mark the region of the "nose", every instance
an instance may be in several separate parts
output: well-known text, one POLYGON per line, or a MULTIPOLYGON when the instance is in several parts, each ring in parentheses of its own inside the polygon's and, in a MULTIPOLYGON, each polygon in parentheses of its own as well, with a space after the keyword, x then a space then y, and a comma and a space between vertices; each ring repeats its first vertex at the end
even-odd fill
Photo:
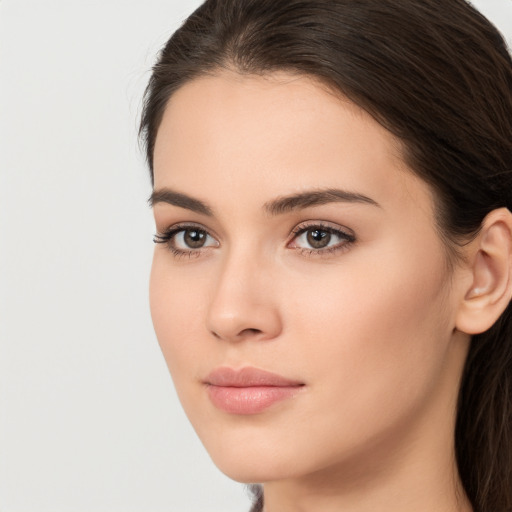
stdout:
POLYGON ((232 254, 224 262, 214 283, 213 290, 206 321, 208 330, 217 338, 227 341, 241 341, 246 339, 261 340, 270 340, 278 336, 282 329, 281 319, 278 308, 278 302, 273 283, 271 270, 252 255, 238 255, 232 254))

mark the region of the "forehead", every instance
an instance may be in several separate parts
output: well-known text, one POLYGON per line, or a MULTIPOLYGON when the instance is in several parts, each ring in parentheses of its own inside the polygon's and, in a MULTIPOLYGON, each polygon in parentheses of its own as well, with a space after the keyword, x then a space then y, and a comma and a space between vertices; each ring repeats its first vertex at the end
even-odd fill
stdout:
POLYGON ((401 143, 357 105, 312 78, 283 73, 260 76, 224 72, 217 75, 198 78, 186 84, 173 95, 168 103, 157 135, 154 154, 155 188, 169 187, 209 199, 227 190, 238 197, 246 196, 256 204, 266 202, 269 196, 276 196, 313 188, 339 187, 390 201, 405 201, 412 193, 413 201, 430 201, 430 192, 427 186, 407 168, 401 156, 401 143))

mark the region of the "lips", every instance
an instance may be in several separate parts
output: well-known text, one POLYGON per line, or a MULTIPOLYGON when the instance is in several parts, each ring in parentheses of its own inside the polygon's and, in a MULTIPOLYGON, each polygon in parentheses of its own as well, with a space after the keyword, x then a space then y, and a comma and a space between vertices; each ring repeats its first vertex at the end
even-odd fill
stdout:
POLYGON ((305 386, 301 382, 289 379, 273 373, 251 367, 247 367, 237 370, 227 367, 220 367, 211 372, 205 380, 206 387, 208 395, 214 406, 228 413, 243 415, 256 414, 262 412, 276 403, 294 397, 305 386))

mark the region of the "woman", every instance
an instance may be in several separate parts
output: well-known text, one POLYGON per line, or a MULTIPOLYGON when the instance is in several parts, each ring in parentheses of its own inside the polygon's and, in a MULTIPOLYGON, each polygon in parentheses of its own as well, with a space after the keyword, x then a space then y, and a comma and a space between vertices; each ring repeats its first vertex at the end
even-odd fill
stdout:
POLYGON ((165 46, 150 78, 141 125, 154 187, 151 198, 157 229, 150 295, 155 330, 182 403, 201 440, 220 469, 237 481, 263 483, 253 510, 278 511, 461 511, 502 512, 512 509, 512 213, 512 64, 502 38, 491 24, 463 0, 208 0, 192 14, 165 46))

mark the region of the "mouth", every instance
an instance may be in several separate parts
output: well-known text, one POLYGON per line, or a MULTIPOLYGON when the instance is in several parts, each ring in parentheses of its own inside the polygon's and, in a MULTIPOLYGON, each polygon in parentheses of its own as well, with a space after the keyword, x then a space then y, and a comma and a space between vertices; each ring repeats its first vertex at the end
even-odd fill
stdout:
POLYGON ((227 367, 220 367, 211 372, 204 381, 209 398, 215 407, 227 413, 239 415, 247 415, 260 413, 278 402, 294 397, 304 387, 304 383, 286 378, 279 375, 248 366, 238 370, 227 367))

